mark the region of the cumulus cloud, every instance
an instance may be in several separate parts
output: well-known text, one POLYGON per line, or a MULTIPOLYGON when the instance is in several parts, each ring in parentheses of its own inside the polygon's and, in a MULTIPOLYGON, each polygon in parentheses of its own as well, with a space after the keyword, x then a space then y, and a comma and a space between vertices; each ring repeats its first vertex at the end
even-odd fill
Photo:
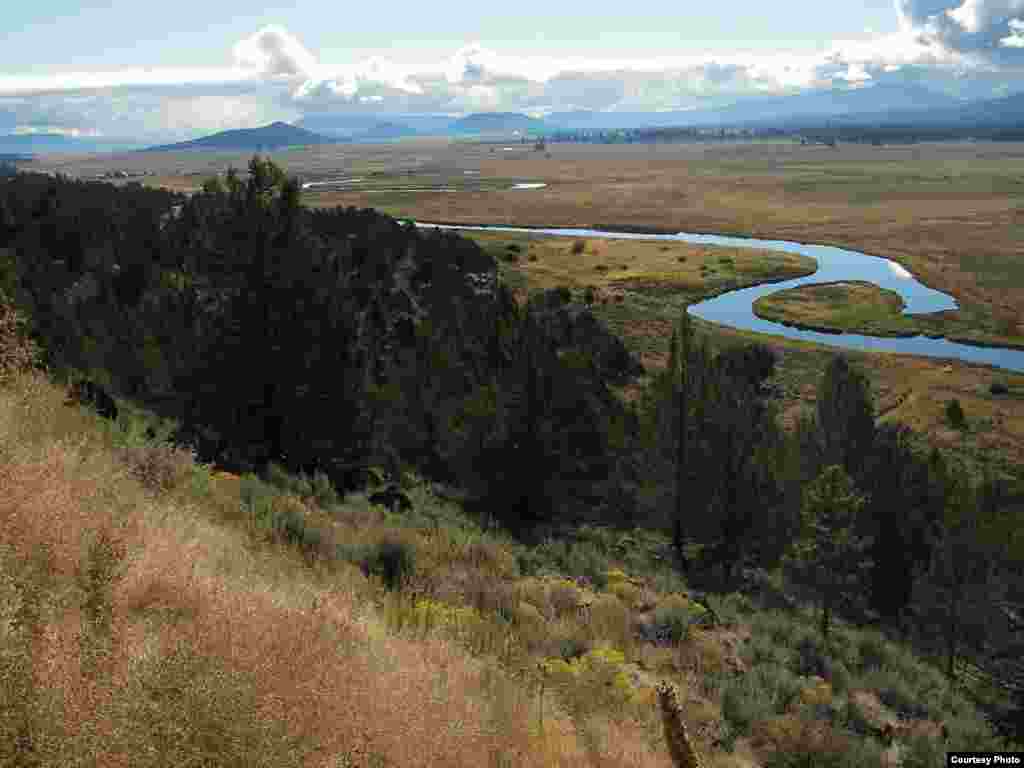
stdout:
POLYGON ((1024 20, 1015 19, 1011 19, 1008 24, 1011 33, 1000 39, 1000 45, 1004 47, 1017 48, 1024 48, 1024 20))
POLYGON ((307 78, 315 76, 318 68, 315 57, 303 46, 301 42, 281 26, 271 25, 261 29, 253 35, 238 42, 234 47, 233 53, 236 61, 242 68, 254 70, 263 77, 278 78, 307 78))
POLYGON ((1024 14, 1024 0, 897 0, 897 10, 904 26, 914 30, 921 38, 935 43, 951 51, 972 56, 979 60, 995 63, 1011 63, 1024 62, 1024 55, 1017 50, 1024 46, 1015 42, 1020 39, 1020 21, 1024 14))
POLYGON ((327 68, 287 29, 271 24, 234 44, 229 67, 199 69, 156 69, 50 75, 0 75, 0 126, 55 126, 68 131, 99 131, 107 135, 186 136, 227 128, 252 126, 318 112, 419 112, 524 111, 533 114, 567 110, 670 110, 720 106, 751 96, 792 93, 819 88, 858 88, 889 84, 912 84, 961 96, 980 97, 1008 89, 1024 65, 1024 0, 895 0, 900 26, 896 33, 849 41, 834 41, 824 52, 694 54, 627 59, 571 56, 519 56, 471 42, 429 67, 413 67, 379 55, 345 67, 327 68))

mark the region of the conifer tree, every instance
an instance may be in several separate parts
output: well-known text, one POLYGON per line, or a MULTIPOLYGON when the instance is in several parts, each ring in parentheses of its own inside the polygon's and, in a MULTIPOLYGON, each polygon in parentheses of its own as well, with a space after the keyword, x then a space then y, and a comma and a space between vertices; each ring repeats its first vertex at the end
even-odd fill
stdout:
POLYGON ((827 641, 832 615, 841 600, 855 593, 861 573, 868 564, 867 555, 871 540, 858 534, 858 519, 866 499, 857 493, 852 481, 840 465, 829 465, 805 490, 801 512, 801 531, 793 546, 789 560, 796 572, 817 588, 820 594, 822 611, 820 626, 823 640, 827 641))

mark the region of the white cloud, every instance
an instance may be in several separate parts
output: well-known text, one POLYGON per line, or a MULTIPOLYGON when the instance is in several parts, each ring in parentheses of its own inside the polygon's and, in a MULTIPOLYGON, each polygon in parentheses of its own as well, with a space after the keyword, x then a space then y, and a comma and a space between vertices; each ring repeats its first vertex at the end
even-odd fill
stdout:
POLYGON ((1020 48, 1024 48, 1024 20, 1016 19, 1011 19, 1008 24, 1011 33, 1000 39, 999 43, 1001 47, 1020 48))
POLYGON ((253 35, 238 42, 234 47, 233 51, 236 62, 243 68, 253 70, 261 76, 273 78, 308 78, 316 75, 318 68, 315 57, 292 35, 282 27, 274 24, 261 29, 253 35))
POLYGON ((98 130, 108 135, 188 135, 234 127, 245 127, 319 111, 442 112, 513 110, 536 114, 575 109, 622 110, 662 110, 698 108, 724 104, 755 95, 791 93, 814 88, 863 87, 876 83, 911 83, 972 96, 985 96, 1019 78, 1024 61, 1013 49, 1024 49, 1024 0, 895 0, 901 28, 895 33, 856 40, 836 40, 824 52, 759 54, 727 52, 634 58, 519 56, 471 42, 433 65, 415 67, 379 55, 342 68, 328 69, 293 35, 277 24, 265 27, 234 44, 232 66, 201 69, 139 69, 114 72, 0 76, 0 99, 8 125, 56 127, 68 131, 98 130))

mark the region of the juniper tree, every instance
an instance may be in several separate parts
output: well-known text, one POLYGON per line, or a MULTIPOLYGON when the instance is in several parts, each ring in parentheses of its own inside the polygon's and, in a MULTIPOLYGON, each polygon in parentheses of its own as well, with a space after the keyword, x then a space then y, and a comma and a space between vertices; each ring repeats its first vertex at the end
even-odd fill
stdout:
POLYGON ((842 600, 854 594, 858 586, 861 574, 869 563, 867 553, 871 540, 858 534, 858 518, 865 505, 865 498, 857 492, 850 477, 840 465, 830 465, 805 489, 801 511, 801 531, 793 545, 789 560, 795 571, 819 591, 822 610, 820 627, 823 639, 827 642, 833 612, 842 600))

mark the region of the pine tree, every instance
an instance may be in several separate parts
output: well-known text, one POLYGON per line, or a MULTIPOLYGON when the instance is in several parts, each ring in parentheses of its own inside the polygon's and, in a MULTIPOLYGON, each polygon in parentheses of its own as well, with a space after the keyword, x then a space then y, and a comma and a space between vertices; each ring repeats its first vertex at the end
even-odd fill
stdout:
POLYGON ((865 504, 865 498, 857 493, 852 481, 840 465, 829 465, 805 491, 801 512, 801 531, 793 546, 790 561, 796 571, 819 590, 822 604, 821 629, 823 640, 827 641, 832 614, 841 600, 855 593, 861 573, 869 563, 866 555, 871 540, 858 534, 858 517, 865 504))

